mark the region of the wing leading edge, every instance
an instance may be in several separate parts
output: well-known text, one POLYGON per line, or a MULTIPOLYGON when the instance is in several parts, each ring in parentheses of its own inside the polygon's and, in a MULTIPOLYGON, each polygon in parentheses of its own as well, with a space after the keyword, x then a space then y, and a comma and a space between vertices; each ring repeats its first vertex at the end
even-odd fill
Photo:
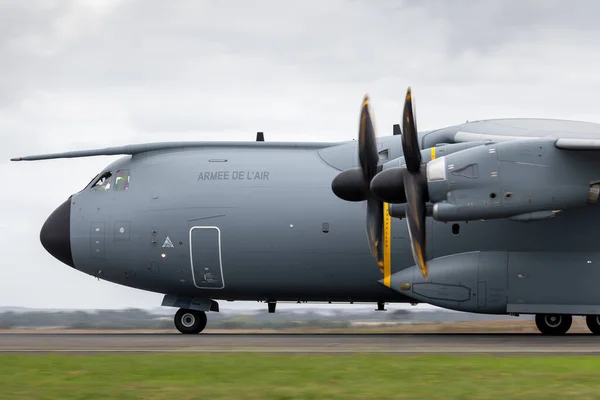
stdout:
POLYGON ((467 122, 463 124, 431 131, 424 135, 424 141, 425 147, 431 147, 439 143, 464 143, 478 141, 494 143, 542 139, 558 139, 557 147, 567 149, 596 149, 600 140, 600 124, 595 123, 565 120, 528 118, 516 118, 514 119, 496 119, 467 122))

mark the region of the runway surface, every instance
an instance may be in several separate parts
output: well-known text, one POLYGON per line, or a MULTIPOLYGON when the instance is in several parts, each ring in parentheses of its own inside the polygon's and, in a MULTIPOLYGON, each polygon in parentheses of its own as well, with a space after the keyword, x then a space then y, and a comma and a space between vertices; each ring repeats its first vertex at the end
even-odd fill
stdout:
POLYGON ((587 334, 575 334, 559 337, 543 336, 538 334, 277 334, 204 334, 191 336, 176 334, 85 334, 38 334, 0 334, 0 353, 195 353, 263 352, 268 353, 377 353, 410 354, 436 353, 459 354, 600 354, 600 337, 587 334))

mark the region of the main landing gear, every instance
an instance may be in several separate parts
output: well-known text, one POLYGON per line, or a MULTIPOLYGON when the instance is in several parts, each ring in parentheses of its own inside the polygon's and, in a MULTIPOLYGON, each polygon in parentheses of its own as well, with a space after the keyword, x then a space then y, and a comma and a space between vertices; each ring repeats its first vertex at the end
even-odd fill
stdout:
POLYGON ((570 328, 572 323, 572 316, 563 314, 537 314, 535 317, 535 322, 537 327, 542 334, 553 335, 562 335, 566 333, 570 328))
MULTIPOLYGON (((537 314, 535 317, 536 326, 542 334, 553 335, 563 335, 570 329, 572 322, 572 316, 564 314, 537 314)), ((586 324, 591 333, 596 335, 600 335, 600 315, 588 315, 586 318, 586 324)))
POLYGON ((590 315, 586 316, 586 323, 588 328, 592 333, 596 335, 600 335, 600 315, 590 315))
POLYGON ((196 310, 186 309, 181 308, 177 311, 174 318, 174 322, 177 329, 183 334, 198 334, 204 330, 207 324, 207 317, 205 312, 196 310))

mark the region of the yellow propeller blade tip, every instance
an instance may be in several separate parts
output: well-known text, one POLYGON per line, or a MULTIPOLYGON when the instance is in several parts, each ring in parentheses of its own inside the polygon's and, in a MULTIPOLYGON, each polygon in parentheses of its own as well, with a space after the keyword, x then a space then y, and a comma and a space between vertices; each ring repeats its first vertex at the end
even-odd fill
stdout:
POLYGON ((421 272, 425 279, 426 280, 428 280, 428 271, 426 266, 422 266, 421 268, 421 272))
POLYGON ((365 94, 363 100, 362 106, 365 107, 369 104, 369 95, 367 94, 365 94))

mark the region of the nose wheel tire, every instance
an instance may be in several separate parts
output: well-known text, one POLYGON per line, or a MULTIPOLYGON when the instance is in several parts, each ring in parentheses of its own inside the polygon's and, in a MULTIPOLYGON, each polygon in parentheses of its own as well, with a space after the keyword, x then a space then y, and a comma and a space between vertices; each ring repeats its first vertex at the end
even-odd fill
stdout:
POLYGON ((600 335, 600 315, 590 315, 586 316, 586 323, 588 328, 592 333, 596 335, 600 335))
POLYGON ((197 334, 203 331, 207 324, 207 320, 206 313, 203 311, 184 309, 179 309, 175 315, 174 320, 175 325, 178 331, 184 334, 197 334))
POLYGON ((553 335, 562 335, 566 333, 570 329, 572 322, 572 316, 563 314, 537 314, 535 317, 536 326, 542 334, 553 335))

